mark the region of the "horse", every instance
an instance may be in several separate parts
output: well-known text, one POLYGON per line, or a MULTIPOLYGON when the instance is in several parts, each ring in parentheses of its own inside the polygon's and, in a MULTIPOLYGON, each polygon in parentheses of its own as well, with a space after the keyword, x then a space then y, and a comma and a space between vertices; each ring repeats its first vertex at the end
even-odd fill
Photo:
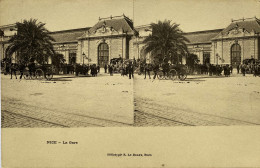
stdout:
POLYGON ((9 65, 11 77, 12 80, 12 75, 14 74, 17 80, 16 71, 19 71, 19 65, 16 63, 12 63, 9 65))

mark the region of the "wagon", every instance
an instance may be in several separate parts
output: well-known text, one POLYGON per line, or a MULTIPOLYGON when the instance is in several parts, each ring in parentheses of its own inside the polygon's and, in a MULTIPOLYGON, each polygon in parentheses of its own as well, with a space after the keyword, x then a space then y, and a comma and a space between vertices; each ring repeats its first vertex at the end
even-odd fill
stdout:
POLYGON ((170 67, 165 70, 164 71, 161 67, 157 73, 157 76, 159 80, 165 79, 169 79, 174 80, 178 78, 183 81, 184 80, 187 78, 187 67, 184 65, 171 65, 170 67))
POLYGON ((51 80, 53 77, 54 67, 52 65, 46 64, 47 65, 43 65, 31 66, 30 68, 30 65, 25 69, 24 74, 25 79, 40 79, 40 80, 44 78, 48 80, 51 80))

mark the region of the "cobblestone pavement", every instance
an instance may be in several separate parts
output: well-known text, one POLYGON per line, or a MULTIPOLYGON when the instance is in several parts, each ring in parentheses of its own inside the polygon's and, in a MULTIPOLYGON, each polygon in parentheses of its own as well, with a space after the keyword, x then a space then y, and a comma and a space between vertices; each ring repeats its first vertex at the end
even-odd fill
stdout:
POLYGON ((175 108, 170 106, 160 105, 151 100, 142 98, 139 98, 135 97, 135 126, 143 127, 144 126, 200 126, 217 126, 240 125, 258 125, 260 124, 248 122, 235 119, 218 116, 200 113, 178 109, 175 108))
POLYGON ((3 128, 20 127, 30 128, 61 127, 125 127, 133 125, 133 106, 132 85, 133 81, 118 75, 111 77, 106 74, 100 74, 99 76, 94 78, 90 77, 56 76, 52 81, 40 80, 10 80, 10 76, 1 76, 1 82, 2 86, 1 91, 1 119, 3 128))
POLYGON ((2 115, 1 120, 2 128, 19 127, 29 127, 27 128, 33 127, 37 128, 38 127, 44 128, 51 127, 122 127, 131 126, 131 125, 114 121, 103 119, 92 117, 85 115, 75 113, 71 113, 62 111, 53 110, 46 108, 40 108, 35 106, 29 105, 23 103, 18 100, 10 99, 2 99, 2 115))
POLYGON ((260 125, 259 103, 260 97, 259 93, 260 89, 260 78, 256 78, 251 76, 242 77, 241 75, 234 75, 228 78, 220 77, 198 76, 192 76, 184 81, 156 80, 149 79, 144 80, 142 76, 136 76, 135 80, 134 97, 135 109, 134 116, 135 126, 143 127, 148 126, 225 126, 260 125))
MULTIPOLYGON (((143 80, 142 76, 135 78, 134 99, 134 112, 132 113, 134 120, 133 124, 123 122, 109 118, 105 119, 101 117, 79 111, 75 108, 72 110, 64 110, 67 108, 55 109, 51 106, 45 103, 38 104, 42 101, 34 101, 34 103, 23 102, 22 97, 10 96, 9 92, 2 96, 2 115, 1 119, 3 128, 18 127, 83 127, 148 127, 161 126, 165 127, 174 126, 218 126, 241 125, 260 125, 259 120, 259 114, 257 102, 260 98, 259 93, 259 79, 247 77, 246 79, 239 77, 223 79, 219 78, 213 79, 200 78, 188 79, 185 82, 175 81, 143 80), (201 102, 201 106, 196 106, 201 102), (209 107, 208 104, 215 105, 209 107), (222 108, 222 112, 217 110, 222 108), (243 103, 243 107, 239 105, 243 103)), ((34 95, 41 96, 39 93, 35 91, 27 95, 34 95)), ((126 94, 124 88, 116 94, 126 94)), ((95 81, 89 80, 89 84, 96 84, 95 81)), ((112 83, 110 89, 117 86, 112 83)), ((20 87, 15 90, 19 91, 20 87)), ((47 90, 42 93, 46 94, 47 90)), ((109 115, 114 113, 106 113, 109 115)))

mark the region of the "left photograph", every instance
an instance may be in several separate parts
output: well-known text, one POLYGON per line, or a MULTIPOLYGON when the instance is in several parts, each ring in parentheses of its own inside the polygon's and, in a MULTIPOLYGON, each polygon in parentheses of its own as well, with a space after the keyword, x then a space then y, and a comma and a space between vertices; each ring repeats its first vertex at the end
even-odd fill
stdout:
MULTIPOLYGON (((34 5, 34 8, 48 10, 51 15, 45 15, 38 13, 29 12, 19 13, 15 19, 9 16, 1 22, 0 27, 1 91, 1 124, 2 128, 28 128, 69 127, 124 127, 133 126, 134 120, 133 75, 133 68, 135 60, 132 56, 133 38, 136 33, 133 27, 132 1, 122 3, 122 12, 118 10, 119 15, 112 16, 111 12, 115 2, 110 2, 100 1, 101 6, 93 1, 78 3, 66 2, 49 7, 54 1, 49 1, 37 2, 33 1, 30 5, 34 5), (62 10, 70 6, 75 10, 82 10, 77 13, 84 13, 84 16, 78 16, 78 20, 73 19, 75 16, 62 10), (86 11, 78 7, 82 5, 86 5, 95 7, 95 9, 107 7, 102 12, 92 11, 86 11)), ((22 10, 26 11, 25 6, 20 7, 15 3, 14 7, 17 11, 11 9, 10 13, 6 12, 6 15, 15 15, 15 12, 22 10)))

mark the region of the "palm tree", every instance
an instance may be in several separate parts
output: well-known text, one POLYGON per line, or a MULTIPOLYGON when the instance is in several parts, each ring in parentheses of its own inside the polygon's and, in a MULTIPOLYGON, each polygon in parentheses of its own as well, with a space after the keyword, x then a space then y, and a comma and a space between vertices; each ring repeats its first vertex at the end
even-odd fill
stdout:
POLYGON ((154 58, 162 61, 163 60, 167 60, 165 61, 171 60, 172 64, 174 62, 174 58, 176 62, 179 63, 179 59, 177 62, 176 59, 177 59, 181 58, 179 57, 185 55, 188 53, 187 45, 186 47, 186 42, 190 42, 187 38, 183 36, 183 32, 180 30, 179 25, 174 23, 172 24, 170 20, 166 20, 164 21, 158 21, 158 23, 153 23, 151 24, 152 32, 149 36, 145 38, 144 42, 145 44, 144 48, 145 53, 156 53, 157 51, 161 51, 161 55, 155 55, 154 58))
POLYGON ((50 32, 44 27, 46 25, 45 24, 41 22, 38 22, 38 24, 36 19, 31 19, 29 20, 25 20, 21 23, 17 21, 16 26, 17 34, 16 34, 10 38, 9 42, 10 44, 7 48, 7 57, 10 57, 13 53, 17 52, 18 60, 22 62, 27 63, 31 60, 35 60, 40 64, 44 64, 49 57, 53 57, 55 54, 52 43, 50 42, 55 41, 48 33, 50 32))

